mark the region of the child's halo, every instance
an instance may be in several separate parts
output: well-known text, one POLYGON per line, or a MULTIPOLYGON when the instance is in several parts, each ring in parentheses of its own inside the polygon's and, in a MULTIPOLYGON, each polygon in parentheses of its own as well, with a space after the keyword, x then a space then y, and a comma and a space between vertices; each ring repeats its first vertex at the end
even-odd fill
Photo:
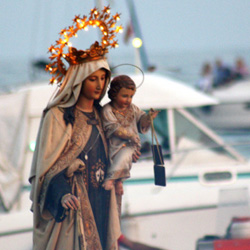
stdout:
POLYGON ((115 73, 113 73, 113 70, 117 68, 117 67, 124 66, 131 66, 137 68, 142 74, 142 79, 141 83, 137 86, 137 83, 136 85, 136 89, 137 89, 142 86, 142 85, 144 81, 144 73, 142 69, 140 67, 133 64, 126 63, 120 64, 111 68, 111 73, 113 78, 115 75, 119 75, 115 73))

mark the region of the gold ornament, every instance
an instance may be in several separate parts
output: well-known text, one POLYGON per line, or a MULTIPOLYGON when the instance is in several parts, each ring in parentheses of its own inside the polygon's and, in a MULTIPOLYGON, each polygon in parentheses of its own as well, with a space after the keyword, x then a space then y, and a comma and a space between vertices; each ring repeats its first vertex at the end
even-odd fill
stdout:
POLYGON ((120 20, 120 14, 116 14, 112 17, 110 13, 110 8, 111 7, 107 6, 100 12, 95 8, 90 11, 89 17, 85 16, 81 18, 78 14, 73 20, 73 25, 68 27, 64 29, 59 33, 62 36, 57 40, 55 45, 51 45, 48 51, 51 55, 49 58, 52 62, 46 66, 46 71, 50 71, 50 74, 54 75, 50 80, 50 84, 56 83, 60 83, 67 71, 64 63, 63 58, 71 65, 79 64, 84 62, 101 59, 108 51, 108 47, 114 48, 118 47, 118 43, 115 39, 116 35, 115 33, 122 32, 123 28, 122 26, 115 26, 117 21, 120 20), (71 45, 70 40, 73 36, 77 38, 77 33, 79 30, 83 30, 87 31, 89 26, 98 27, 102 33, 101 45, 97 41, 91 45, 89 49, 85 50, 78 50, 71 45), (65 46, 68 46, 68 53, 65 53, 64 50, 65 46))

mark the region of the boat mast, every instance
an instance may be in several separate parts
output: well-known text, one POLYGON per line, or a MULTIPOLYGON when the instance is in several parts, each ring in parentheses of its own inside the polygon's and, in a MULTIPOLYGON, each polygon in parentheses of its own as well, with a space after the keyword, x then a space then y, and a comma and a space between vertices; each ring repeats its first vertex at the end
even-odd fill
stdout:
POLYGON ((141 31, 137 16, 137 15, 134 3, 133 4, 133 0, 128 0, 126 1, 127 3, 130 15, 132 26, 136 37, 140 38, 143 42, 141 47, 139 48, 138 48, 141 61, 143 69, 143 70, 147 71, 150 67, 146 51, 144 42, 143 40, 141 31))

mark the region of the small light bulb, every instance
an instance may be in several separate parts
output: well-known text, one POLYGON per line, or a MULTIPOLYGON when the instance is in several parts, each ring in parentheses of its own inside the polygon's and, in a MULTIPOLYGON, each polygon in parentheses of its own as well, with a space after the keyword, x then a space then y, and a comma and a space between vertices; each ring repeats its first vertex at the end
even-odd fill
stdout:
POLYGON ((83 29, 86 31, 88 31, 88 27, 87 26, 83 29))
POLYGON ((140 48, 142 45, 142 40, 139 38, 137 37, 133 39, 132 43, 135 48, 140 48))

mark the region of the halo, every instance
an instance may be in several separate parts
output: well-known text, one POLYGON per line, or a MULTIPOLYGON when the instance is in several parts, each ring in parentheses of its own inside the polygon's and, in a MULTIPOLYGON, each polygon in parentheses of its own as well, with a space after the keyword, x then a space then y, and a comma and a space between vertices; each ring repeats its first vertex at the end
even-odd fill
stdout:
MULTIPOLYGON (((143 82, 144 82, 144 78, 145 78, 143 70, 138 66, 133 64, 125 63, 124 64, 120 64, 115 66, 111 68, 111 73, 112 71, 113 70, 118 67, 123 66, 131 66, 136 68, 139 69, 142 74, 142 79, 141 83, 137 86, 136 85, 136 89, 137 89, 142 86, 143 82)), ((114 74, 113 72, 112 74, 114 74)))
POLYGON ((118 43, 115 39, 115 33, 122 32, 124 27, 120 26, 116 26, 116 22, 120 19, 120 14, 116 13, 114 16, 110 16, 110 7, 106 6, 100 13, 95 7, 93 10, 92 8, 88 18, 87 16, 80 17, 80 15, 76 16, 73 20, 73 25, 61 30, 60 35, 62 37, 57 40, 55 45, 51 45, 48 50, 49 53, 51 53, 50 59, 52 63, 47 65, 45 70, 54 75, 50 80, 50 84, 61 82, 63 77, 67 71, 62 59, 63 58, 67 60, 71 65, 80 63, 84 61, 96 60, 105 55, 108 51, 108 47, 114 48, 118 47, 118 43), (79 30, 83 30, 87 31, 89 26, 98 27, 102 33, 101 44, 97 42, 93 43, 90 48, 84 51, 73 48, 70 40, 73 36, 77 38, 77 33, 79 30), (63 51, 65 46, 68 46, 69 52, 68 54, 63 51))

